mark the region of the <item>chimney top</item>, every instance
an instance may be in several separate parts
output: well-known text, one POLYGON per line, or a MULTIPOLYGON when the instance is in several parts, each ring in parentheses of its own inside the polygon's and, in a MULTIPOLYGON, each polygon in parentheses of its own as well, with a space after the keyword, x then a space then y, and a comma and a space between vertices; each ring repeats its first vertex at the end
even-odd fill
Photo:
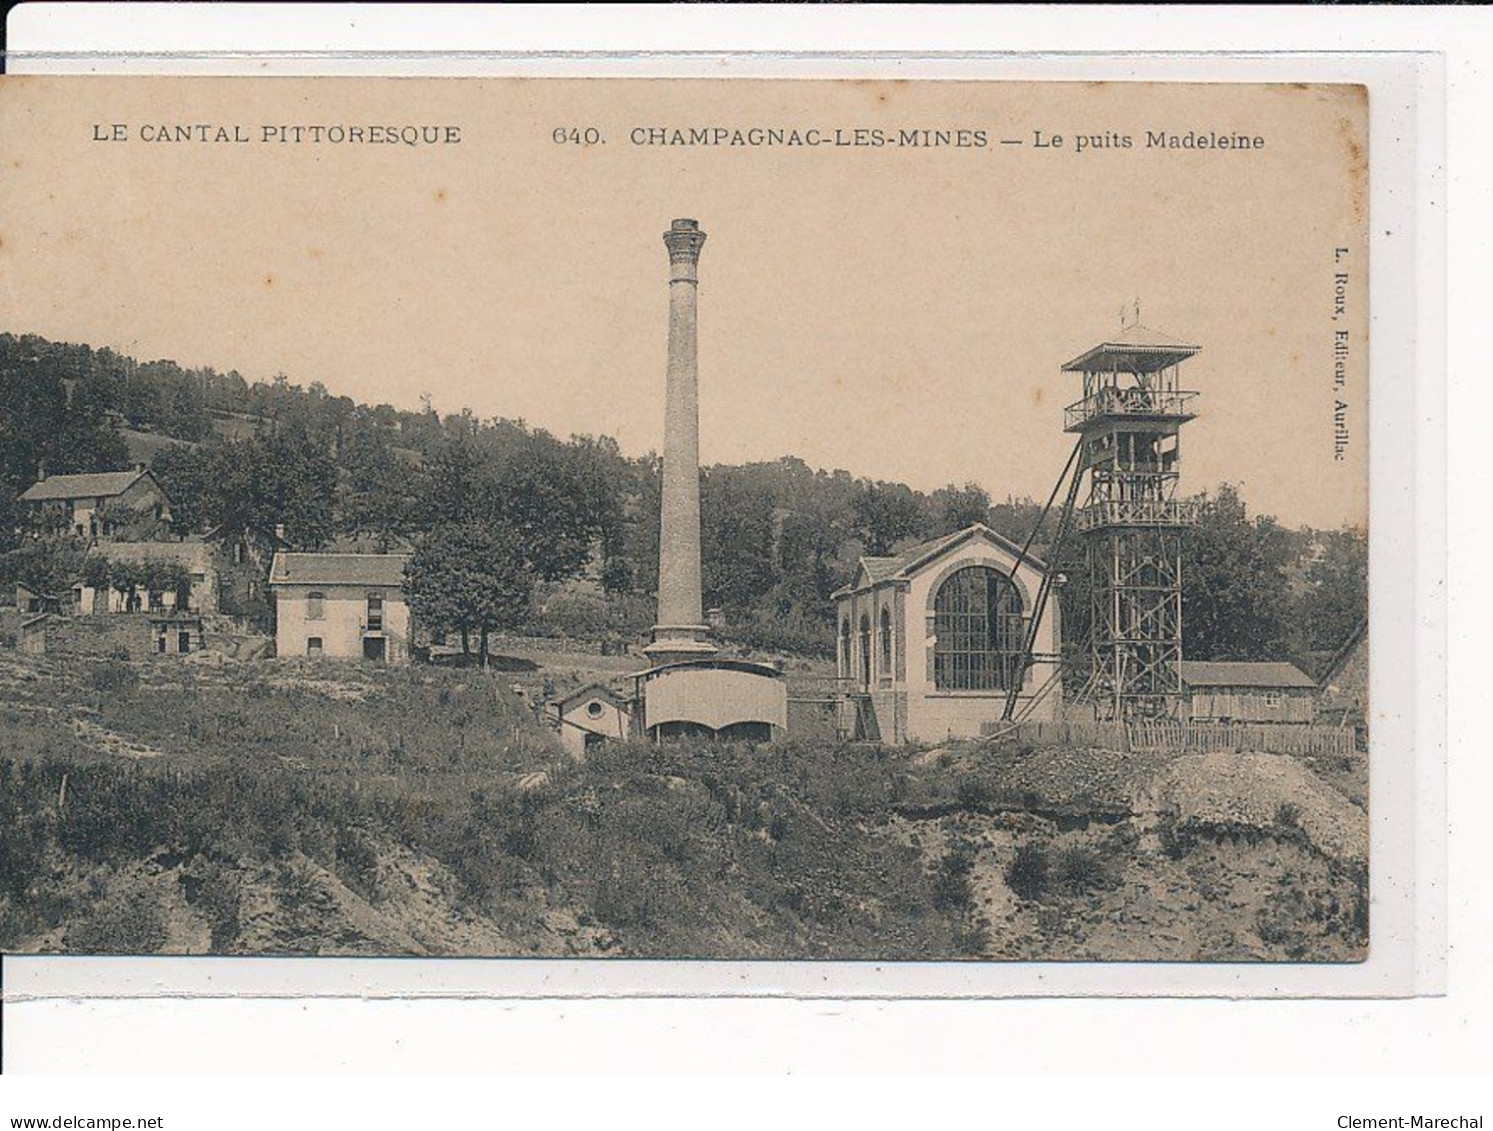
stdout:
POLYGON ((675 231, 697 231, 699 226, 697 220, 686 218, 679 218, 672 221, 671 229, 675 231))

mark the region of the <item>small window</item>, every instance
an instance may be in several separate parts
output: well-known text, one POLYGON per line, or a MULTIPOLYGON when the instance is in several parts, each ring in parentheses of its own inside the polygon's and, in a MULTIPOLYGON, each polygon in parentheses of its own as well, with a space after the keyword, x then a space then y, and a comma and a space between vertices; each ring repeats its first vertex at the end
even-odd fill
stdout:
POLYGON ((586 713, 592 719, 598 719, 602 717, 605 709, 604 704, 598 700, 593 700, 586 705, 586 713))
POLYGON ((306 615, 308 620, 317 620, 324 619, 325 613, 324 608, 325 594, 314 591, 307 594, 307 610, 306 615))
POLYGON ((367 595, 367 627, 369 631, 380 631, 383 627, 383 595, 378 592, 372 592, 367 595))
POLYGON ((880 635, 881 673, 884 677, 891 677, 893 670, 893 655, 892 622, 891 612, 888 608, 883 607, 880 614, 880 623, 879 627, 880 635))
POLYGON ((1282 704, 1282 693, 1278 690, 1267 690, 1264 697, 1266 707, 1277 708, 1282 704))
POLYGON ((323 655, 323 640, 319 637, 309 637, 307 643, 307 656, 315 658, 323 655))
POLYGON ((184 654, 192 651, 192 635, 190 631, 181 631, 178 635, 178 648, 179 652, 184 654))

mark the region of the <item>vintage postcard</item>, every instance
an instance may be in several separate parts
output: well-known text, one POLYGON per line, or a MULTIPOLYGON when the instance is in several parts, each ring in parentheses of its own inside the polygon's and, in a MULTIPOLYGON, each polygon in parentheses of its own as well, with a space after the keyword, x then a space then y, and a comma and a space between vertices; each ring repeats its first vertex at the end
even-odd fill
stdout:
POLYGON ((588 79, 7 78, 0 80, 0 943, 9 954, 434 957, 1014 963, 1359 964, 1372 956, 1371 798, 1369 680, 1369 93, 1356 84, 588 79))

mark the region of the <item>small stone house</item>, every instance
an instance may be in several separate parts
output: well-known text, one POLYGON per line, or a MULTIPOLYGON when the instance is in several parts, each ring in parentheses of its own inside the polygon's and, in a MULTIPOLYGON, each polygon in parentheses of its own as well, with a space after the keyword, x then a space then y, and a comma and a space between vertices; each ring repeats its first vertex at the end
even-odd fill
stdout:
POLYGON ((133 514, 159 522, 170 522, 171 501, 151 471, 138 464, 134 470, 45 476, 21 494, 20 500, 33 506, 55 508, 64 513, 70 531, 79 537, 107 539, 115 535, 116 516, 133 514))
POLYGON ((278 657, 361 659, 377 662, 402 663, 411 659, 412 622, 403 587, 408 554, 352 554, 279 552, 273 556, 268 584, 275 597, 276 649, 278 657))
POLYGON ((606 740, 626 740, 632 732, 632 715, 628 702, 609 687, 599 683, 593 683, 577 689, 551 706, 551 720, 558 726, 562 745, 573 757, 580 757, 606 740))
POLYGON ((1052 719, 1061 706, 1061 683, 1054 678, 1061 637, 1057 592, 1052 590, 1034 635, 1033 664, 1022 671, 1020 660, 1046 566, 1031 556, 1021 559, 1021 547, 980 523, 912 547, 892 556, 863 556, 851 584, 835 593, 838 677, 852 715, 840 724, 853 738, 888 742, 939 742, 951 737, 974 737, 1001 718, 1012 683, 1019 679, 1017 711, 1031 707, 1031 719, 1052 719))
POLYGON ((1318 691, 1317 684, 1298 668, 1288 662, 1224 662, 1183 660, 1180 665, 1184 694, 1184 709, 1188 718, 1200 722, 1239 722, 1311 724, 1315 719, 1318 691))

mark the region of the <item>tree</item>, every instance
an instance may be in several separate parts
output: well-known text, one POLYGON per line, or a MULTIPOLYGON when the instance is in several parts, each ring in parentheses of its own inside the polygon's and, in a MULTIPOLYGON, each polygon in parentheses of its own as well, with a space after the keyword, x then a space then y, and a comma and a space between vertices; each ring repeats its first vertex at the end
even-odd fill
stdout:
POLYGON ((934 491, 929 499, 930 507, 929 536, 938 536, 964 529, 976 523, 988 524, 990 520, 991 502, 989 494, 977 484, 970 482, 961 488, 951 484, 934 491))
POLYGON ((512 531, 484 524, 466 523, 440 526, 423 537, 407 566, 405 585, 412 613, 434 630, 461 633, 464 653, 469 651, 471 634, 478 635, 481 664, 487 665, 489 633, 520 626, 528 610, 535 579, 525 563, 523 548, 512 531))
POLYGON ((152 472, 171 501, 172 523, 174 528, 184 533, 201 531, 221 517, 222 506, 219 497, 221 486, 216 478, 217 470, 212 449, 181 445, 162 448, 155 454, 151 463, 152 472))
POLYGON ((1183 650, 1188 658, 1219 660, 1260 660, 1284 658, 1288 653, 1287 634, 1292 602, 1286 570, 1289 557, 1288 536, 1271 517, 1251 519, 1236 487, 1225 483, 1214 497, 1200 496, 1199 524, 1188 532, 1183 557, 1183 650))
POLYGON ((577 576, 589 564, 609 518, 616 508, 615 497, 598 469, 583 450, 540 433, 491 463, 484 484, 492 520, 513 530, 521 540, 530 570, 548 582, 577 576))
POLYGON ((70 588, 82 569, 86 552, 86 543, 66 532, 24 537, 16 548, 0 556, 0 583, 9 589, 20 581, 36 592, 50 596, 61 596, 64 591, 70 588))
POLYGON ((854 497, 853 509, 855 532, 863 544, 867 554, 881 556, 891 553, 896 543, 910 537, 922 537, 925 531, 923 510, 918 496, 904 484, 866 481, 860 485, 854 497))
POLYGON ((701 502, 702 528, 702 578, 705 597, 711 602, 736 611, 753 606, 776 582, 775 560, 776 522, 772 494, 765 483, 754 482, 749 469, 713 468, 704 478, 701 502))
POLYGON ((1322 553, 1309 567, 1306 577, 1307 590, 1300 600, 1300 615, 1296 618, 1306 650, 1335 652, 1368 615, 1368 552, 1366 532, 1350 528, 1321 535, 1322 553))

